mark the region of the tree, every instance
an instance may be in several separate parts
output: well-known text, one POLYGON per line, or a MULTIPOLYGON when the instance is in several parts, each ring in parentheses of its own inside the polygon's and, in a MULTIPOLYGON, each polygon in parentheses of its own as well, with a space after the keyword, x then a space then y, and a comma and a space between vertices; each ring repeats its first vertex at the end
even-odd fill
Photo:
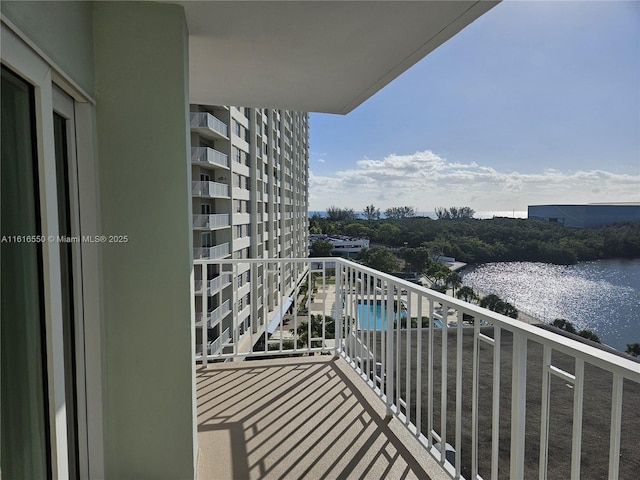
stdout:
POLYGON ((516 307, 508 302, 504 302, 502 310, 503 311, 497 312, 502 314, 511 318, 517 318, 518 316, 518 311, 516 307))
POLYGON ((426 269, 430 262, 430 252, 424 247, 420 247, 416 248, 401 248, 398 255, 406 262, 410 270, 414 272, 422 272, 426 269))
POLYGON ((401 219, 415 217, 415 211, 414 207, 406 206, 401 207, 392 207, 385 210, 385 217, 392 219, 401 219))
POLYGON ((363 215, 365 219, 369 221, 376 220, 380 219, 381 214, 380 213, 380 209, 375 207, 372 203, 371 205, 365 207, 363 211, 363 215))
POLYGON ((326 209, 328 220, 333 221, 352 221, 356 220, 358 216, 352 208, 345 208, 343 209, 332 205, 326 209))
POLYGON ((311 324, 309 329, 309 323, 305 322, 299 324, 296 331, 298 348, 314 347, 314 348, 323 346, 320 340, 311 341, 311 345, 308 345, 309 341, 309 330, 310 330, 312 338, 323 338, 323 319, 324 321, 324 338, 329 339, 335 338, 335 321, 331 316, 315 315, 311 315, 311 324))
POLYGON ((469 207, 452 207, 448 208, 440 207, 435 207, 434 211, 438 219, 450 219, 454 220, 459 219, 468 219, 472 218, 475 214, 475 210, 469 207))
POLYGON ((320 215, 316 213, 315 213, 310 217, 309 226, 309 232, 312 233, 322 233, 322 227, 321 225, 322 219, 320 215))
POLYGON ((579 331, 578 330, 577 335, 578 335, 589 340, 599 343, 601 343, 601 339, 600 338, 597 334, 590 330, 586 329, 583 329, 579 331))
POLYGON ((500 306, 501 299, 497 295, 493 294, 490 294, 483 297, 480 301, 479 306, 486 308, 490 310, 495 311, 496 307, 500 306))
POLYGON ((423 271, 424 276, 431 282, 430 288, 439 291, 446 291, 446 280, 450 272, 449 268, 443 262, 437 261, 430 261, 425 271, 423 271))
POLYGON ((461 286, 455 295, 458 298, 463 300, 467 302, 471 302, 478 299, 478 297, 472 287, 468 286, 461 286))
POLYGON ((551 325, 558 328, 568 332, 570 333, 574 333, 575 335, 576 331, 575 328, 572 323, 565 319, 559 318, 555 318, 551 323, 551 325))
POLYGON ((361 223, 357 223, 353 222, 355 223, 350 223, 344 226, 343 230, 344 234, 351 237, 364 238, 369 238, 372 233, 372 229, 361 223))
POLYGON ((455 295, 455 290, 462 285, 462 278, 460 274, 458 272, 454 271, 449 271, 448 276, 447 274, 446 281, 447 285, 451 286, 452 290, 452 294, 455 295))
POLYGON ((500 314, 513 318, 517 318, 518 314, 517 308, 508 302, 504 301, 494 294, 490 294, 482 298, 479 303, 480 307, 486 308, 500 314))
POLYGON ((331 242, 324 240, 318 240, 312 243, 311 248, 310 257, 327 257, 331 256, 331 253, 333 249, 333 245, 331 242))
POLYGON ((359 258, 363 260, 366 265, 374 269, 387 273, 400 270, 400 263, 396 256, 392 252, 391 250, 385 247, 376 247, 374 248, 360 250, 359 258))
POLYGON ((379 242, 387 244, 393 244, 399 235, 401 231, 399 227, 390 223, 382 223, 379 227, 376 233, 376 238, 379 242))
POLYGON ((634 343, 632 344, 628 344, 627 343, 625 352, 630 355, 636 357, 640 356, 640 343, 634 343))

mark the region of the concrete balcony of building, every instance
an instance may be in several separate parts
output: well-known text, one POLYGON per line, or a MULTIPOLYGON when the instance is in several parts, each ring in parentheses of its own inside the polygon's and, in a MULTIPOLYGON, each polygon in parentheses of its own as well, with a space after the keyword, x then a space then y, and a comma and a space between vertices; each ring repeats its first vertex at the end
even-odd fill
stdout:
MULTIPOLYGON (((230 300, 227 300, 219 306, 212 310, 207 312, 196 312, 195 321, 197 327, 204 327, 208 329, 212 329, 222 321, 231 311, 231 305, 230 300), (207 318, 207 322, 202 322, 203 318, 207 318)), ((200 345, 200 349, 202 352, 202 348, 200 345)), ((205 335, 203 338, 207 338, 205 335)))
MULTIPOLYGON (((226 343, 227 344, 230 339, 230 330, 228 327, 220 336, 213 340, 209 341, 207 347, 209 355, 214 355, 220 352, 226 343)), ((202 353, 202 348, 203 348, 201 344, 196 344, 196 354, 201 355, 202 353)))
POLYGON ((195 280, 194 285, 194 289, 196 294, 203 294, 203 285, 206 285, 206 289, 205 293, 207 296, 211 296, 215 294, 227 286, 231 283, 231 273, 222 273, 216 277, 205 281, 199 280, 195 280))
POLYGON ((210 181, 192 181, 192 195, 197 197, 220 198, 229 198, 229 185, 210 181))
POLYGON ((198 164, 200 165, 204 164, 229 169, 229 162, 228 155, 210 147, 191 147, 191 160, 192 164, 198 164))
POLYGON ((229 255, 230 251, 229 247, 229 243, 225 243, 212 247, 193 248, 194 260, 205 259, 217 259, 222 258, 229 255))
POLYGON ((200 230, 209 230, 228 227, 230 226, 230 214, 210 214, 208 215, 193 215, 192 222, 193 229, 200 230))
MULTIPOLYGON (((250 266, 252 282, 262 281, 259 271, 268 276, 278 295, 288 292, 263 319, 251 319, 251 329, 241 340, 254 346, 248 350, 239 348, 239 326, 232 316, 228 347, 214 355, 197 355, 199 479, 252 478, 474 478, 635 478, 640 465, 637 449, 640 434, 640 364, 624 354, 513 319, 340 258, 241 260, 250 266), (290 276, 298 281, 283 283, 290 276)), ((212 263, 222 270, 238 271, 238 261, 223 260, 212 263)))
POLYGON ((221 139, 228 140, 228 125, 210 113, 206 112, 190 112, 190 124, 191 130, 198 133, 203 136, 214 139, 221 139))

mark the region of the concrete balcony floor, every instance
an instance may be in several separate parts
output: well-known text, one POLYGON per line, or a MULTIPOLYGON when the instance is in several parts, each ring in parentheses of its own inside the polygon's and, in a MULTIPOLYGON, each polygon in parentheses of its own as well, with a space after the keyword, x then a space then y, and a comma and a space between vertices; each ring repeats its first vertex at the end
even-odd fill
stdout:
POLYGON ((312 479, 449 479, 439 465, 396 418, 385 418, 385 406, 344 360, 330 356, 294 358, 211 364, 197 369, 198 461, 198 480, 293 479, 303 478, 312 479))

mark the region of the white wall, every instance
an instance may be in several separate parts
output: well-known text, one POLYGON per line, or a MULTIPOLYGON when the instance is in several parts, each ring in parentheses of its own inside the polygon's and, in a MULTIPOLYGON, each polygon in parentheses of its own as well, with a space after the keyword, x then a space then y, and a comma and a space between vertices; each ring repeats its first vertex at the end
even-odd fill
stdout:
POLYGON ((105 453, 107 478, 135 478, 175 479, 194 478, 194 374, 190 282, 192 264, 190 254, 191 227, 188 110, 188 41, 183 11, 181 6, 140 2, 101 2, 94 5, 94 41, 102 234, 107 235, 128 235, 128 244, 105 244, 103 248, 105 374, 105 453))

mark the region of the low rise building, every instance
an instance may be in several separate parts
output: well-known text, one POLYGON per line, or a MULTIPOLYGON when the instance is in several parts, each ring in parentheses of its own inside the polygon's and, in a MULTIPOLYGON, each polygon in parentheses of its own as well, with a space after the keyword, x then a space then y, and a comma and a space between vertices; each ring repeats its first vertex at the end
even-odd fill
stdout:
POLYGON ((578 228, 588 228, 602 226, 624 221, 640 221, 640 203, 593 203, 591 204, 567 204, 533 205, 528 207, 528 218, 562 224, 561 225, 578 228))

